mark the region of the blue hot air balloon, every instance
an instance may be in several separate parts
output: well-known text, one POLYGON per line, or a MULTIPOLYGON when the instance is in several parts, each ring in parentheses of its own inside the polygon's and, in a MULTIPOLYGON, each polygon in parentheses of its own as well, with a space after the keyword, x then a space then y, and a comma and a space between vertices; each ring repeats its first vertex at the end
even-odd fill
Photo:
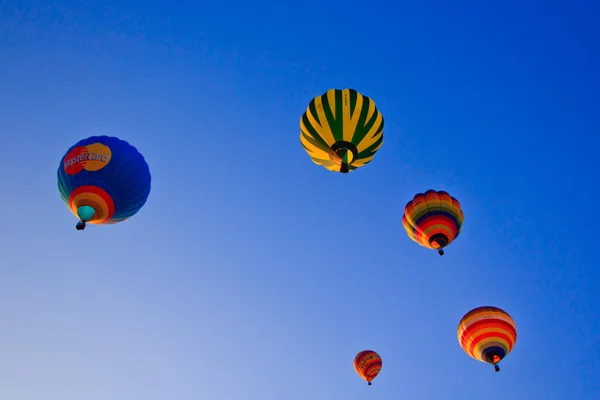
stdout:
POLYGON ((80 220, 76 226, 77 230, 84 230, 86 223, 95 224, 114 224, 125 220, 136 214, 146 202, 151 189, 151 177, 149 168, 144 158, 137 149, 125 141, 115 137, 103 136, 92 136, 77 143, 68 150, 62 159, 57 172, 59 191, 63 200, 71 210, 80 220))

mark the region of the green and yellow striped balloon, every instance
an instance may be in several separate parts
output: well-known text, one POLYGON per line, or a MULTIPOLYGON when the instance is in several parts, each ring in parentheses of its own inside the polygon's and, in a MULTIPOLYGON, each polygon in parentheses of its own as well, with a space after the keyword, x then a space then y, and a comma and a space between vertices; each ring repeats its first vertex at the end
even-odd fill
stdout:
POLYGON ((383 135, 384 121, 373 100, 352 89, 331 89, 322 95, 314 98, 300 120, 300 141, 314 163, 322 166, 332 171, 346 173, 369 163, 383 143, 383 135))

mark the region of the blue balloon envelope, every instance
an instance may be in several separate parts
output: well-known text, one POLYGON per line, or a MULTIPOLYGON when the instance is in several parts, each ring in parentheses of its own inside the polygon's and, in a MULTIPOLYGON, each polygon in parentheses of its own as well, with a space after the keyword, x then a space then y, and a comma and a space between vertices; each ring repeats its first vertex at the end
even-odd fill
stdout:
POLYGON ((80 220, 77 226, 78 231, 84 229, 87 223, 94 224, 114 224, 125 220, 136 214, 146 202, 151 189, 151 177, 149 168, 144 158, 137 149, 125 141, 115 137, 103 136, 92 136, 77 143, 70 148, 63 157, 59 166, 57 173, 59 191, 64 202, 80 220))

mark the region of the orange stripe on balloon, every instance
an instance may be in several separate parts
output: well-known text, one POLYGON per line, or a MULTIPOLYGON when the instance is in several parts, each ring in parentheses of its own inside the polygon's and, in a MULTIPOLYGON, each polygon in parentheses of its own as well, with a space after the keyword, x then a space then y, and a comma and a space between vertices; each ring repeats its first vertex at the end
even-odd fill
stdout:
POLYGON ((446 216, 440 215, 432 215, 434 216, 427 217, 421 221, 418 225, 418 231, 424 232, 430 227, 438 224, 446 226, 450 230, 455 237, 457 232, 457 231, 455 222, 450 218, 446 216))
MULTIPOLYGON (((477 344, 483 340, 491 338, 499 338, 503 339, 510 344, 511 344, 511 339, 505 334, 497 332, 489 332, 480 335, 473 339, 472 343, 469 347, 468 352, 471 354, 473 354, 474 349, 477 344)), ((513 346, 511 345, 508 350, 509 351, 511 350, 513 346)))
POLYGON ((491 328, 503 329, 509 332, 516 338, 516 329, 511 325, 505 321, 496 319, 492 320, 484 320, 478 321, 472 324, 465 328, 461 335, 460 340, 461 345, 466 344, 467 340, 480 329, 491 328))
POLYGON ((425 194, 425 200, 428 202, 435 202, 439 201, 440 197, 438 193, 437 192, 432 190, 428 190, 425 194))
POLYGON ((478 342, 473 351, 473 357, 480 361, 487 362, 483 357, 484 352, 491 347, 498 347, 504 350, 505 356, 509 354, 511 349, 509 344, 503 339, 498 337, 495 337, 478 342))
POLYGON ((475 350, 481 350, 482 348, 486 348, 490 346, 492 342, 504 343, 501 346, 509 350, 514 346, 509 334, 505 331, 496 331, 492 329, 481 329, 462 347, 469 353, 475 354, 475 350), (488 336, 485 335, 492 335, 488 336))
POLYGON ((107 192, 97 186, 87 185, 83 185, 73 190, 70 195, 69 200, 70 207, 73 213, 77 216, 77 209, 82 206, 86 205, 94 208, 96 212, 93 219, 88 223, 95 224, 101 224, 105 221, 110 219, 114 214, 115 209, 113 200, 107 192))
POLYGON ((436 224, 430 226, 426 229, 425 229, 420 233, 427 239, 425 240, 429 243, 430 238, 437 234, 442 234, 447 237, 449 245, 453 241, 454 237, 452 230, 448 226, 444 224, 436 224))
POLYGON ((358 375, 362 378, 368 382, 372 381, 379 373, 381 369, 381 364, 382 362, 380 357, 377 353, 370 351, 365 351, 360 353, 355 357, 354 364, 354 368, 358 375))

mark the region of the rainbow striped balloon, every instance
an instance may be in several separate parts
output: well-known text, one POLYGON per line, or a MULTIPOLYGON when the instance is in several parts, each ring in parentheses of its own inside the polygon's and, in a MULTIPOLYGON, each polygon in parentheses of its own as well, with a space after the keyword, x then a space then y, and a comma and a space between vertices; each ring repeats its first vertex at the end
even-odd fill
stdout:
POLYGON ((363 379, 368 382, 368 385, 371 385, 371 381, 378 375, 381 370, 382 366, 382 360, 380 356, 375 351, 369 350, 364 350, 357 354, 354 360, 354 368, 357 374, 363 379))
POLYGON ((406 204, 402 221, 404 227, 409 237, 414 241, 424 247, 431 249, 437 249, 440 255, 444 254, 443 248, 447 246, 459 236, 464 220, 464 214, 457 199, 453 198, 446 191, 439 191, 429 190, 424 193, 419 193, 410 201, 406 204))
POLYGON ((516 325, 511 316, 500 308, 489 306, 482 306, 474 309, 465 314, 459 323, 457 335, 459 343, 463 349, 468 355, 477 360, 494 365, 495 370, 499 371, 498 363, 510 353, 516 343, 517 335, 516 325))

